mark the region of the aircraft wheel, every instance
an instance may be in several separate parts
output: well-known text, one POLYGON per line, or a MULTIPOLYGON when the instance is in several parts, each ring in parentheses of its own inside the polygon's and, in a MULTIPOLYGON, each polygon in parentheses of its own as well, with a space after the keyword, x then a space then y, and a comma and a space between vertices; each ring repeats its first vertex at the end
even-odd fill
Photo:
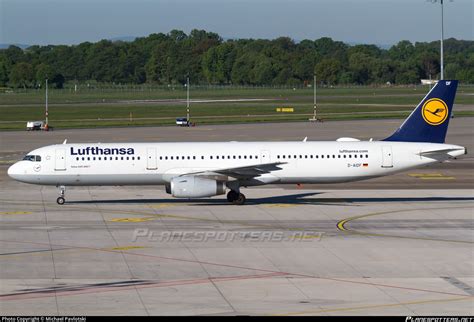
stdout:
POLYGON ((237 198, 233 201, 233 204, 238 205, 243 205, 245 203, 246 199, 245 195, 241 193, 239 193, 237 198))
POLYGON ((56 204, 63 205, 65 203, 65 199, 62 197, 58 197, 56 201, 58 203, 56 204))
POLYGON ((228 202, 234 202, 237 198, 238 200, 239 195, 238 193, 232 190, 230 190, 227 195, 227 198, 228 202))

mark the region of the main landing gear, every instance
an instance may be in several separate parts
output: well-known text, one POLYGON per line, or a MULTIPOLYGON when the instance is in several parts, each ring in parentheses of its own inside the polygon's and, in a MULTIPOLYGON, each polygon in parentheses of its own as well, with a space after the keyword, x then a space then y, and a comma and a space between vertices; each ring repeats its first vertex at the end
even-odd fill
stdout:
POLYGON ((227 195, 227 200, 232 203, 236 205, 242 205, 245 203, 246 199, 245 195, 241 193, 237 192, 233 190, 230 190, 227 195))
POLYGON ((65 203, 65 197, 64 199, 65 193, 65 186, 59 186, 60 191, 59 192, 60 196, 56 199, 57 204, 62 205, 65 203))

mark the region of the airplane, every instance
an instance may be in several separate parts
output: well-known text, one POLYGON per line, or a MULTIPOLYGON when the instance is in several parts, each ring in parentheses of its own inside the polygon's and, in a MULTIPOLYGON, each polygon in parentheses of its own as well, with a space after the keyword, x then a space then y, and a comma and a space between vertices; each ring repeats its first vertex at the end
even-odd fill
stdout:
POLYGON ((56 201, 60 205, 65 204, 65 186, 164 185, 167 193, 178 198, 198 198, 215 196, 227 193, 227 201, 240 206, 245 203, 246 197, 241 191, 241 187, 258 186, 268 184, 341 183, 381 177, 455 158, 468 153, 465 147, 444 143, 458 83, 456 80, 440 80, 421 101, 397 130, 389 137, 379 141, 362 141, 352 138, 341 138, 334 141, 322 141, 250 142, 208 142, 124 143, 68 144, 66 139, 64 143, 39 148, 30 152, 21 160, 9 167, 8 175, 15 180, 32 184, 55 186, 59 188, 59 196, 56 201))

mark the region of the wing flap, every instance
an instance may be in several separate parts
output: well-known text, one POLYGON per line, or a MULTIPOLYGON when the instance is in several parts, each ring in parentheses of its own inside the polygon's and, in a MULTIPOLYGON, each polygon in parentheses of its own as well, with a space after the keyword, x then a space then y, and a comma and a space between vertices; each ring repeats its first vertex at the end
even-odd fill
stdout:
POLYGON ((281 170, 280 165, 285 164, 284 162, 275 162, 273 163, 269 163, 252 165, 240 167, 218 169, 202 171, 181 174, 181 176, 188 175, 193 175, 205 177, 210 178, 223 179, 223 177, 230 177, 236 179, 247 179, 252 178, 275 171, 281 170))

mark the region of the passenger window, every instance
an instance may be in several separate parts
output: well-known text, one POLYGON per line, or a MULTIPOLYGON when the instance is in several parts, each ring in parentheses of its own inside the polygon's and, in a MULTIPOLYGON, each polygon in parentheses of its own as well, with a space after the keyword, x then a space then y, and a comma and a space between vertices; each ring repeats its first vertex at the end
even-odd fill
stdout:
POLYGON ((124 160, 124 157, 121 157, 121 160, 124 160))
POLYGON ((352 155, 349 155, 349 158, 352 158, 352 155))
POLYGON ((332 158, 335 158, 335 155, 332 155, 332 158))
POLYGON ((250 154, 249 158, 252 159, 252 156, 250 154))
POLYGON ((139 157, 138 155, 137 160, 140 160, 140 156, 139 157))
POLYGON ((310 155, 311 160, 313 157, 313 155, 310 155))
POLYGON ((282 157, 284 160, 286 158, 284 154, 282 157))
POLYGON ((241 156, 239 154, 238 158, 241 159, 241 156))
POLYGON ((126 160, 129 160, 129 157, 126 157, 126 160))
POLYGON ((200 158, 204 160, 204 156, 200 156, 202 157, 200 158))
POLYGON ((368 158, 368 155, 366 153, 365 157, 368 158))
POLYGON ((173 156, 171 156, 170 159, 173 160, 173 156))
POLYGON ((244 159, 247 159, 247 157, 248 156, 244 155, 244 159))
POLYGON ((341 155, 338 155, 338 158, 341 158, 341 155))
POLYGON ((193 160, 197 159, 196 158, 196 156, 193 156, 193 160))
POLYGON ((315 158, 318 159, 319 157, 319 155, 315 155, 315 158))
POLYGON ((76 160, 79 161, 79 157, 76 157, 76 160))
POLYGON ((322 160, 324 157, 324 155, 321 155, 322 160))

